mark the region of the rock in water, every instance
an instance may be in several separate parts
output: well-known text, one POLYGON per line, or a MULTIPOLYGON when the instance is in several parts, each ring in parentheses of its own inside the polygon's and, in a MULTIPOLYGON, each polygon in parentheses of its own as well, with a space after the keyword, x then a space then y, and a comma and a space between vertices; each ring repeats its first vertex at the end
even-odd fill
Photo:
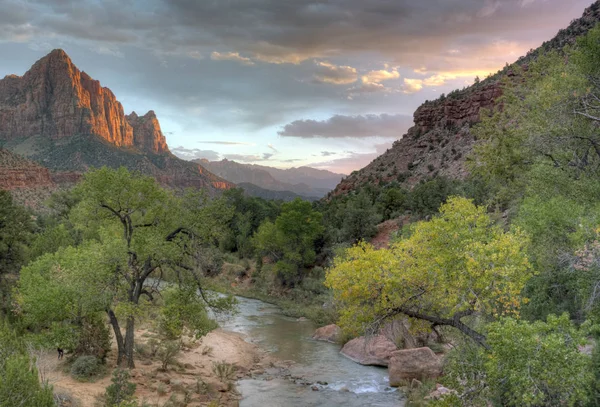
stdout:
POLYGON ((420 380, 439 377, 442 372, 442 366, 441 362, 432 350, 426 346, 422 348, 399 350, 392 353, 388 368, 390 386, 397 387, 414 379, 420 380))
POLYGON ((354 339, 345 344, 341 351, 343 355, 360 364, 365 365, 388 366, 393 352, 397 350, 396 345, 384 336, 380 335, 370 337, 366 337, 362 336, 354 339))
POLYGON ((337 343, 341 340, 342 332, 340 327, 334 324, 331 324, 317 329, 312 337, 314 339, 320 341, 324 341, 332 343, 337 343))

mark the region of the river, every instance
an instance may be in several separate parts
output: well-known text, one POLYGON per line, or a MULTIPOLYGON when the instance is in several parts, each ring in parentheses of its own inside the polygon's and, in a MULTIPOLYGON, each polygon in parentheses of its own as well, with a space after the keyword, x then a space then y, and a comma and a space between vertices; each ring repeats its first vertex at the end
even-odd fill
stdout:
POLYGON ((294 377, 300 377, 311 383, 310 385, 298 384, 291 380, 275 375, 272 380, 256 379, 245 379, 238 382, 238 390, 242 393, 241 407, 316 406, 387 406, 404 406, 400 392, 388 386, 387 369, 383 368, 362 366, 342 356, 337 345, 311 340, 315 327, 311 321, 302 321, 284 316, 278 307, 256 300, 238 297, 239 313, 225 321, 221 321, 221 328, 244 334, 247 341, 257 344, 281 360, 290 360, 297 362, 291 366, 289 373, 294 377))

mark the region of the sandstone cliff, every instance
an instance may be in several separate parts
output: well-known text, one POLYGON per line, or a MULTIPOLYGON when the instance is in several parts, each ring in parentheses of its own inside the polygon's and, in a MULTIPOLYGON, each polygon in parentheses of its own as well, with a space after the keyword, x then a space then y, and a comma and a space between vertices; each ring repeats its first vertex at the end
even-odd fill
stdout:
POLYGON ((134 114, 129 117, 125 116, 122 106, 110 89, 101 86, 99 82, 77 68, 63 50, 57 49, 38 61, 21 77, 11 74, 0 81, 0 140, 39 136, 55 139, 59 139, 79 134, 93 134, 119 147, 134 147, 146 152, 161 153, 169 151, 154 112, 150 112, 141 118, 134 114))
MULTIPOLYGON (((427 101, 414 112, 414 126, 389 149, 364 168, 343 179, 329 196, 341 195, 370 183, 376 184, 390 182, 395 180, 409 187, 424 179, 437 176, 444 176, 456 179, 462 179, 468 175, 465 162, 473 147, 475 141, 469 129, 479 121, 481 109, 495 108, 502 91, 501 82, 504 77, 514 77, 512 66, 508 66, 495 75, 466 89, 455 91, 434 101, 427 101)), ((595 26, 600 20, 600 1, 596 1, 593 5, 586 9, 582 17, 572 22, 568 28, 562 30, 552 39, 519 60, 515 63, 525 68, 527 64, 545 49, 562 49, 565 45, 574 43, 575 39, 595 26)))
MULTIPOLYGON (((0 145, 42 165, 33 171, 12 168, 8 163, 2 170, 7 189, 20 185, 36 185, 43 181, 41 177, 61 183, 74 183, 89 168, 107 166, 115 168, 122 166, 154 177, 165 186, 180 188, 207 188, 209 192, 233 187, 233 184, 211 173, 200 165, 184 161, 171 154, 155 114, 152 110, 140 117, 134 112, 126 116, 120 103, 110 89, 102 87, 99 82, 77 68, 63 50, 55 50, 34 64, 30 70, 22 76, 10 75, 0 81, 0 145)), ((10 161, 0 155, 0 166, 10 161)))

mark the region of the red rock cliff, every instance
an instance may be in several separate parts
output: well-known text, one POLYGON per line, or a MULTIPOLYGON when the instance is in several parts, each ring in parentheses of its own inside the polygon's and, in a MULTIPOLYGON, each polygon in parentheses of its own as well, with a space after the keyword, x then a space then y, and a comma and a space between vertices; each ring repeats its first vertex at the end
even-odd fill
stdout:
POLYGON ((127 116, 126 119, 133 129, 134 144, 143 150, 158 153, 163 153, 169 151, 165 138, 161 130, 160 125, 154 111, 150 110, 146 115, 140 117, 134 112, 127 116))
POLYGON ((63 50, 55 50, 35 63, 29 71, 22 77, 11 75, 0 80, 0 140, 40 136, 58 139, 79 134, 94 134, 119 147, 135 147, 146 152, 160 153, 168 151, 167 144, 153 111, 130 123, 124 113, 122 106, 110 89, 101 86, 99 82, 77 68, 63 50))

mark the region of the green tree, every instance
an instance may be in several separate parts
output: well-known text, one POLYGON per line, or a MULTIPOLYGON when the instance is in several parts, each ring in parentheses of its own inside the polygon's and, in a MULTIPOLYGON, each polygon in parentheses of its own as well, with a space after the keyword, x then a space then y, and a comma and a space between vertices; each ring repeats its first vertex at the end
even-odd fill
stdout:
POLYGON ((341 231, 343 240, 347 242, 355 243, 361 240, 370 238, 376 234, 377 230, 377 224, 381 221, 381 217, 377 212, 376 208, 371 199, 365 191, 361 191, 358 195, 349 199, 344 210, 340 214, 343 218, 341 231))
POLYGON ((336 300, 341 308, 341 325, 349 331, 356 334, 380 325, 391 318, 402 315, 425 321, 433 325, 447 325, 456 328, 483 346, 487 346, 483 334, 474 330, 463 321, 464 317, 477 315, 491 317, 516 313, 521 305, 521 291, 525 283, 533 274, 525 252, 528 244, 527 238, 517 229, 506 233, 490 219, 484 207, 477 207, 467 198, 452 197, 440 209, 440 214, 431 220, 417 223, 413 227, 411 236, 392 245, 389 250, 376 250, 370 245, 363 243, 347 250, 345 254, 335 259, 333 267, 327 272, 326 285, 332 289, 336 300))
POLYGON ((254 237, 254 243, 259 255, 269 256, 277 262, 278 275, 283 284, 295 284, 302 279, 301 269, 315 261, 316 256, 315 247, 316 240, 323 234, 322 214, 313 210, 310 202, 299 199, 282 204, 281 213, 274 223, 267 221, 260 226, 254 237))
POLYGON ((72 321, 89 312, 106 311, 113 329, 118 351, 117 363, 133 367, 135 322, 140 316, 142 306, 161 290, 160 280, 166 272, 175 274, 179 286, 197 288, 206 304, 225 309, 232 304, 228 299, 216 300, 202 290, 203 270, 198 268, 197 253, 205 245, 218 238, 222 225, 226 224, 229 211, 222 209, 218 202, 208 201, 200 195, 188 194, 184 200, 159 187, 154 179, 132 174, 123 168, 116 170, 104 168, 86 173, 77 191, 82 200, 72 210, 70 215, 78 227, 98 235, 99 239, 77 247, 60 250, 53 255, 45 255, 24 270, 20 285, 21 304, 25 315, 38 321, 72 321), (125 337, 120 329, 125 321, 125 337))
POLYGON ((0 190, 0 276, 5 273, 13 273, 18 271, 22 264, 26 263, 27 257, 27 245, 30 240, 35 226, 29 213, 22 207, 14 203, 12 197, 8 191, 0 190))

